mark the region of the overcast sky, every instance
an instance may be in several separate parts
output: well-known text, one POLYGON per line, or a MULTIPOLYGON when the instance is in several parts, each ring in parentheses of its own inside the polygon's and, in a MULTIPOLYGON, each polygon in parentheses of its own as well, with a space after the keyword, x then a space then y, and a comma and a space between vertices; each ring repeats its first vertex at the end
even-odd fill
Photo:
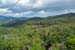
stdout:
POLYGON ((17 3, 18 0, 0 0, 0 15, 12 16, 17 17, 43 17, 55 15, 67 13, 75 12, 75 0, 21 0, 17 3), (14 7, 14 5, 15 5, 15 6, 14 7))

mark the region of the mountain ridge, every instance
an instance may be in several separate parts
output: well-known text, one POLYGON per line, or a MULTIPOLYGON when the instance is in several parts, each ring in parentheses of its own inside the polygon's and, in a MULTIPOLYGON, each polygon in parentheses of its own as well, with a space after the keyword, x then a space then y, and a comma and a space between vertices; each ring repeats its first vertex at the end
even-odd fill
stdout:
POLYGON ((75 20, 75 13, 62 14, 62 15, 53 16, 52 18, 51 16, 47 17, 47 18, 41 18, 41 17, 33 17, 33 18, 23 19, 23 20, 15 20, 15 21, 12 21, 6 24, 3 24, 3 26, 6 26, 7 27, 19 26, 19 25, 23 25, 24 23, 25 25, 38 25, 41 24, 41 25, 45 25, 48 24, 48 25, 59 24, 61 22, 61 23, 68 23, 68 22, 72 22, 72 19, 75 20), (71 18, 73 18, 71 19, 71 18))

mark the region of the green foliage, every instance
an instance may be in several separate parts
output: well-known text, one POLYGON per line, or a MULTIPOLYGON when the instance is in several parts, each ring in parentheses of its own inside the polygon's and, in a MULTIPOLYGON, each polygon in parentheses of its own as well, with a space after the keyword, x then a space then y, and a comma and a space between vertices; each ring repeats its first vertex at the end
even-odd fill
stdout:
POLYGON ((39 21, 40 20, 35 21, 37 20, 31 20, 27 21, 21 25, 17 26, 17 25, 14 27, 0 27, 0 50, 29 50, 27 49, 32 50, 46 50, 50 49, 55 50, 75 50, 75 25, 74 20, 75 22, 75 17, 73 16, 71 17, 63 17, 49 18, 42 19, 39 21))

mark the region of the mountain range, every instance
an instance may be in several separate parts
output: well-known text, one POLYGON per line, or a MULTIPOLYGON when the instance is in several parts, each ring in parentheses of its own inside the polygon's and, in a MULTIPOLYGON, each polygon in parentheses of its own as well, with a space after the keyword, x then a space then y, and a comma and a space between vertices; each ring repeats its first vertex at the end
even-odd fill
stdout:
POLYGON ((5 21, 5 23, 2 23, 1 27, 2 26, 10 27, 13 26, 26 25, 37 25, 41 24, 42 25, 47 25, 45 24, 50 25, 62 23, 74 22, 75 18, 75 13, 67 13, 69 14, 64 14, 53 16, 49 16, 45 18, 37 17, 30 18, 22 17, 17 18, 13 17, 11 17, 1 16, 0 19, 1 23, 3 21, 5 21), (8 21, 9 21, 10 22, 8 22, 8 21), (7 22, 6 22, 6 21, 7 21, 7 22))
POLYGON ((64 14, 53 16, 49 16, 45 18, 38 17, 28 18, 22 17, 18 18, 3 16, 1 16, 0 21, 1 22, 0 29, 0 50, 51 50, 49 49, 54 50, 75 50, 75 44, 74 46, 75 42, 75 13, 67 13, 69 14, 64 14), (4 20, 5 22, 5 23, 3 22, 4 20))
POLYGON ((6 16, 0 15, 0 25, 3 24, 7 23, 11 21, 18 20, 24 20, 28 18, 26 17, 18 17, 6 16))

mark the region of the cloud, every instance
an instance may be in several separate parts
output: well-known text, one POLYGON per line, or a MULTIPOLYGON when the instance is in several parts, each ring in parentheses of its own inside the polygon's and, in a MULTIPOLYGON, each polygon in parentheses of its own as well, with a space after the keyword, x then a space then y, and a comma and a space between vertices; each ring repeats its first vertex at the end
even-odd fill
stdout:
POLYGON ((19 0, 1 0, 0 7, 0 14, 7 15, 5 13, 7 12, 8 17, 9 15, 17 17, 20 16, 30 17, 39 16, 43 17, 44 16, 51 16, 52 15, 66 13, 75 12, 75 5, 74 7, 75 3, 75 0, 20 0, 15 6, 15 3, 19 0))
POLYGON ((14 13, 11 11, 7 9, 0 9, 0 15, 8 16, 19 17, 23 17, 28 15, 34 12, 31 11, 24 12, 18 13, 14 13))
POLYGON ((8 8, 5 9, 0 8, 0 15, 4 15, 8 13, 9 13, 13 12, 7 9, 8 8))

